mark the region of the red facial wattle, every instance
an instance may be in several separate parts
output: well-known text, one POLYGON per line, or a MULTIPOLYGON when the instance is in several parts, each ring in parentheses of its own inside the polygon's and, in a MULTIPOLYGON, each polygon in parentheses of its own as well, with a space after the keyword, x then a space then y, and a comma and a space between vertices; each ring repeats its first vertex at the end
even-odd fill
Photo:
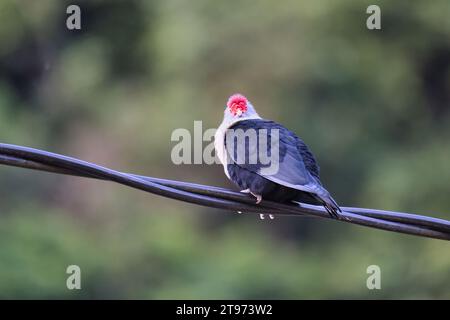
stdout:
POLYGON ((239 94, 236 94, 232 96, 228 99, 227 106, 229 109, 230 113, 234 116, 239 115, 239 116, 246 112, 247 110, 247 105, 248 101, 247 100, 244 96, 239 94))

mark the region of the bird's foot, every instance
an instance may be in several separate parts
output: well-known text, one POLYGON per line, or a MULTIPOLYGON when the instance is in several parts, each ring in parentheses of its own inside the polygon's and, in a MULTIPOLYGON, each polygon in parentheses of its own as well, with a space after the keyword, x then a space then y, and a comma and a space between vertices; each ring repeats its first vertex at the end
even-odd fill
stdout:
POLYGON ((239 192, 253 195, 256 199, 256 204, 259 204, 262 200, 262 195, 258 195, 250 191, 252 190, 248 189, 244 189, 239 192))
POLYGON ((259 204, 262 200, 262 195, 258 195, 251 192, 250 192, 255 198, 256 196, 256 204, 259 204))

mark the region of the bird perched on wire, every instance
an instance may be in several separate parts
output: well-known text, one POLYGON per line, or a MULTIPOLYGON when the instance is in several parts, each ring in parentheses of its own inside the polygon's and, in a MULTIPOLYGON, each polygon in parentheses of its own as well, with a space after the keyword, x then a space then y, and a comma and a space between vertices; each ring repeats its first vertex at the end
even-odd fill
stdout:
MULTIPOLYGON (((224 113, 224 118, 215 135, 215 146, 216 154, 223 166, 226 176, 240 188, 242 192, 252 194, 256 199, 257 204, 264 199, 282 203, 293 202, 303 202, 312 204, 323 205, 332 218, 338 218, 341 210, 336 202, 322 185, 319 176, 319 167, 313 155, 304 142, 292 132, 278 123, 260 117, 251 103, 242 94, 236 94, 229 97, 224 113)), ((263 220, 264 215, 260 215, 263 220)))

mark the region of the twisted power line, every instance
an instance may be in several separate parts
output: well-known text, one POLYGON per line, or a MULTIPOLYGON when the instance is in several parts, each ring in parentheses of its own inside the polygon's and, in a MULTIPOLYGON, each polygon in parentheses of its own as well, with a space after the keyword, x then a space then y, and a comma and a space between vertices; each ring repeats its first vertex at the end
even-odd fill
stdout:
MULTIPOLYGON (((74 158, 27 147, 0 143, 0 164, 56 173, 113 181, 127 186, 170 198, 209 207, 251 213, 268 213, 278 215, 297 215, 333 219, 322 207, 306 204, 282 204, 264 200, 256 206, 254 198, 248 195, 222 188, 197 184, 124 173, 74 158)), ((421 215, 373 209, 345 207, 340 207, 343 211, 338 220, 345 222, 401 233, 445 240, 450 240, 450 221, 421 215)))

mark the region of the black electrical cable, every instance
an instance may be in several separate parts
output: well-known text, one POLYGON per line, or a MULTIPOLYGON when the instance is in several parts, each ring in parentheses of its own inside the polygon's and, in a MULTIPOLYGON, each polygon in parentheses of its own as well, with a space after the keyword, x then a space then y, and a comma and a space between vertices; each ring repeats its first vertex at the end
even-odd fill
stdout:
MULTIPOLYGON (((135 188, 159 195, 174 199, 205 206, 249 213, 263 213, 310 216, 325 218, 331 218, 322 207, 306 204, 290 205, 264 201, 257 205, 252 197, 241 193, 222 188, 171 180, 143 176, 120 172, 77 159, 36 149, 26 147, 0 143, 0 164, 26 168, 50 172, 112 181, 135 188)), ((406 213, 372 209, 345 207, 340 207, 343 211, 340 221, 348 222, 365 226, 396 232, 446 240, 450 240, 450 222, 446 220, 406 213)))

